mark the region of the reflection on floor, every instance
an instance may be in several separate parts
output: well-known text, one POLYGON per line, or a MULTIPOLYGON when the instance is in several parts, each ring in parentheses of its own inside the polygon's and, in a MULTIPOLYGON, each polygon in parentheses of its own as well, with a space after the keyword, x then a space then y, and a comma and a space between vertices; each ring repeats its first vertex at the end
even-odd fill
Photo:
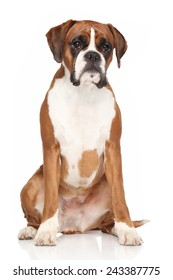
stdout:
POLYGON ((66 259, 101 259, 132 259, 136 258, 141 251, 143 246, 135 246, 137 247, 129 246, 123 246, 119 245, 117 237, 107 234, 105 234, 99 231, 91 231, 84 234, 62 235, 57 236, 57 245, 51 247, 45 246, 41 247, 35 246, 33 240, 18 241, 19 246, 29 254, 29 258, 34 260, 57 259, 65 260, 66 259))

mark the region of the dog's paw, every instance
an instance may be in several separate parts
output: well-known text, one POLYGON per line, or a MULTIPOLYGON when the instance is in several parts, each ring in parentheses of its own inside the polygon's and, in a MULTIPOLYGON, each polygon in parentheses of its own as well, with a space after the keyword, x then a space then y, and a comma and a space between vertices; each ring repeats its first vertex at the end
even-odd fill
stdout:
POLYGON ((117 222, 114 227, 112 231, 113 234, 118 236, 119 240, 119 243, 122 245, 128 245, 137 246, 142 244, 143 242, 141 238, 138 234, 135 228, 131 227, 130 227, 126 224, 121 222, 117 222))
POLYGON ((47 230, 48 231, 38 232, 35 238, 35 245, 38 246, 52 246, 56 245, 56 232, 47 230))
POLYGON ((122 245, 130 245, 137 246, 142 244, 143 242, 141 238, 138 234, 136 230, 133 227, 131 230, 127 232, 123 232, 119 237, 119 243, 122 245))
POLYGON ((21 240, 25 240, 34 239, 37 233, 37 231, 34 227, 30 226, 28 226, 24 228, 19 231, 18 235, 18 239, 21 240))
POLYGON ((35 238, 35 245, 38 246, 52 246, 56 245, 56 240, 57 230, 59 226, 58 221, 58 209, 57 212, 50 218, 45 221, 46 222, 41 223, 39 228, 37 232, 37 234, 35 238))

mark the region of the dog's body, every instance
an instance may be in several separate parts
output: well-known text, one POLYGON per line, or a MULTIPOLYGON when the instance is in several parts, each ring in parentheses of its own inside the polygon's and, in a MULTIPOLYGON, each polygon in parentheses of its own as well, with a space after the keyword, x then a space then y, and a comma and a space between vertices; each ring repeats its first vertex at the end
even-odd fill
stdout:
POLYGON ((54 28, 47 33, 47 37, 49 45, 56 61, 61 62, 61 66, 55 75, 41 108, 40 116, 41 132, 43 147, 43 164, 31 178, 21 192, 22 207, 28 222, 28 226, 19 232, 19 239, 26 239, 35 238, 36 245, 56 245, 56 231, 66 233, 83 232, 97 228, 105 232, 114 234, 118 236, 120 244, 129 245, 140 245, 142 242, 134 227, 142 225, 145 221, 132 222, 129 213, 125 200, 122 175, 120 146, 121 128, 121 115, 112 90, 106 78, 106 71, 112 59, 113 50, 115 47, 118 64, 120 67, 120 59, 125 52, 127 47, 126 41, 120 32, 110 24, 103 24, 92 21, 74 21, 70 20, 54 28))

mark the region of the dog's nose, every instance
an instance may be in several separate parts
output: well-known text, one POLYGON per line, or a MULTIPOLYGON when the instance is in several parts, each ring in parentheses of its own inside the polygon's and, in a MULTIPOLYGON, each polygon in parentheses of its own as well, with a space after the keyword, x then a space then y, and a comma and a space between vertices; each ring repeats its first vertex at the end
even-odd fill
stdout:
POLYGON ((97 62, 99 62, 101 59, 100 55, 99 54, 99 53, 92 51, 90 51, 86 53, 85 56, 86 61, 97 62))

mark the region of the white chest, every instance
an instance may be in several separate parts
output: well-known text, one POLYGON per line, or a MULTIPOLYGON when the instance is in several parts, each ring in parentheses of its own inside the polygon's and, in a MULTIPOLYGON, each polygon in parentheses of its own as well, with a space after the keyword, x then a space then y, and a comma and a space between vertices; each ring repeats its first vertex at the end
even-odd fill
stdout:
MULTIPOLYGON (((96 150, 99 157, 104 151, 106 140, 109 138, 112 120, 115 116, 114 99, 112 92, 105 88, 99 89, 94 85, 85 85, 76 87, 63 78, 56 80, 53 88, 49 91, 48 98, 49 113, 54 129, 54 134, 60 144, 61 150, 61 154, 67 159, 69 170, 69 175, 66 182, 76 186, 82 185, 78 170, 78 163, 81 158, 84 151, 88 151, 96 150)), ((91 178, 83 185, 88 185, 93 179, 95 174, 92 174, 91 178)))

